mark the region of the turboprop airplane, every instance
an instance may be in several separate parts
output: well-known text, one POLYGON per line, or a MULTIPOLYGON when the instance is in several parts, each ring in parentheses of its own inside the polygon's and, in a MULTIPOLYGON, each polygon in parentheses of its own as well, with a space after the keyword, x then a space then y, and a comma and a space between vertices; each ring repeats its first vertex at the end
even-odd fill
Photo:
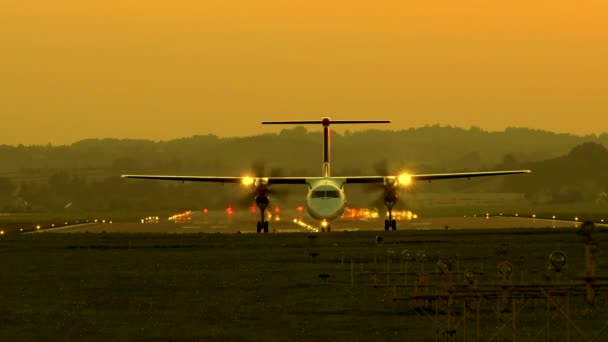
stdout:
POLYGON ((260 219, 257 223, 257 233, 267 233, 269 226, 264 214, 270 199, 270 186, 278 184, 304 184, 308 186, 308 192, 306 196, 306 208, 311 217, 321 221, 322 231, 331 231, 330 222, 342 214, 346 206, 345 184, 351 184, 373 183, 382 184, 384 188, 384 202, 388 211, 388 217, 385 221, 384 230, 396 230, 396 221, 392 215, 393 206, 397 203, 399 190, 416 181, 427 181, 457 178, 467 178, 527 173, 531 170, 522 170, 456 173, 430 174, 410 174, 406 173, 398 175, 348 176, 331 176, 330 171, 330 125, 341 124, 370 124, 391 123, 387 120, 332 120, 327 116, 320 120, 290 121, 266 121, 261 123, 266 125, 287 124, 308 125, 313 124, 317 125, 321 124, 323 128, 323 153, 322 174, 318 177, 252 177, 248 176, 238 177, 206 176, 150 175, 122 175, 123 178, 130 178, 164 180, 205 182, 234 183, 241 184, 252 188, 256 204, 260 211, 260 219))

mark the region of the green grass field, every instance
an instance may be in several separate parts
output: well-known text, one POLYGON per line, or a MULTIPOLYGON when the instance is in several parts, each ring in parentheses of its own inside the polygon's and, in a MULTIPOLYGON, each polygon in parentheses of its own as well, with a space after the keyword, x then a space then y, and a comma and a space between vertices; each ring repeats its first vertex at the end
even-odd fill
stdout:
MULTIPOLYGON (((539 281, 550 276, 547 266, 548 255, 555 250, 563 250, 568 256, 568 263, 562 277, 572 279, 584 271, 583 244, 573 230, 548 229, 520 230, 454 231, 340 232, 318 235, 314 239, 303 233, 258 235, 254 234, 49 234, 9 235, 0 239, 0 270, 2 277, 0 288, 0 341, 62 340, 185 341, 218 340, 224 341, 389 340, 427 341, 436 339, 436 324, 407 301, 393 301, 393 289, 373 288, 371 277, 359 274, 386 270, 388 249, 399 255, 405 249, 412 251, 425 250, 428 256, 427 267, 432 269, 439 258, 447 258, 460 270, 474 267, 483 272, 479 282, 496 282, 497 248, 502 244, 509 245, 505 257, 516 265, 513 273, 527 281, 539 281), (326 282, 319 278, 320 273, 330 275, 326 282), (385 239, 381 245, 375 241, 379 234, 385 239), (516 263, 522 256, 522 265, 516 263)), ((594 315, 578 315, 576 321, 590 337, 599 332, 608 317, 605 294, 601 292, 594 315)), ((538 310, 538 321, 521 322, 521 340, 530 340, 539 331, 539 339, 547 339, 542 331, 546 306, 540 301, 527 310, 538 310)), ((482 339, 486 340, 496 332, 496 315, 489 311, 484 313, 482 339)), ((595 238, 600 247, 605 247, 608 234, 596 230, 595 238)), ((574 307, 583 307, 582 299, 573 298, 574 307)), ((455 340, 462 340, 460 327, 456 327, 455 340)), ((601 252, 598 260, 600 271, 605 264, 601 252)), ((399 270, 399 261, 393 261, 393 270, 399 270)))

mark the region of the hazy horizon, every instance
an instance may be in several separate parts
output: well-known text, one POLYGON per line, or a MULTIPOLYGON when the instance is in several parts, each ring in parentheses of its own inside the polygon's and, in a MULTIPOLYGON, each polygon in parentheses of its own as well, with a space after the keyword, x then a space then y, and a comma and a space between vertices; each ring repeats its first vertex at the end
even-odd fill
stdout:
MULTIPOLYGON (((314 133, 318 131, 320 140, 322 131, 320 127, 310 126, 309 127, 298 125, 287 125, 282 127, 275 126, 274 130, 265 129, 264 132, 260 132, 244 135, 220 135, 212 133, 203 133, 184 136, 178 136, 160 139, 156 139, 145 137, 122 137, 100 136, 98 137, 92 136, 65 143, 54 143, 50 142, 44 143, 34 143, 30 144, 16 143, 11 144, 9 143, 0 142, 0 146, 17 146, 21 145, 26 146, 44 146, 48 145, 57 146, 68 146, 77 142, 87 140, 102 140, 106 139, 127 140, 142 140, 156 142, 165 142, 175 140, 192 138, 198 136, 212 135, 221 139, 242 138, 253 137, 264 134, 280 134, 282 130, 287 130, 299 127, 306 129, 308 133, 314 133)), ((436 124, 432 125, 425 125, 417 127, 412 127, 400 129, 392 129, 386 127, 382 128, 378 126, 368 126, 365 128, 348 126, 349 128, 340 127, 331 129, 332 133, 343 135, 356 132, 363 132, 369 130, 381 130, 393 132, 406 131, 411 129, 415 130, 419 129, 436 127, 460 129, 466 131, 477 129, 481 129, 481 131, 489 133, 504 133, 510 129, 520 129, 543 132, 559 135, 564 134, 582 138, 592 136, 599 138, 604 135, 608 135, 608 131, 597 133, 579 134, 568 132, 559 132, 547 130, 524 127, 516 127, 512 126, 499 130, 487 130, 479 126, 462 127, 451 125, 443 125, 436 124)))
MULTIPOLYGON (((389 119, 393 124, 376 128, 397 130, 436 124, 499 131, 511 126, 581 135, 606 133, 608 125, 608 102, 604 93, 608 70, 608 2, 596 0, 568 1, 540 1, 516 0, 500 3, 477 0, 424 2, 376 1, 282 1, 278 0, 203 2, 186 1, 162 2, 47 0, 8 1, 0 5, 0 25, 3 53, 0 57, 0 112, 3 129, 0 144, 63 145, 89 138, 127 138, 165 140, 196 135, 243 136, 280 131, 278 127, 262 127, 261 120, 318 119, 325 115, 337 119, 389 119)), ((369 128, 347 127, 352 130, 369 128)))

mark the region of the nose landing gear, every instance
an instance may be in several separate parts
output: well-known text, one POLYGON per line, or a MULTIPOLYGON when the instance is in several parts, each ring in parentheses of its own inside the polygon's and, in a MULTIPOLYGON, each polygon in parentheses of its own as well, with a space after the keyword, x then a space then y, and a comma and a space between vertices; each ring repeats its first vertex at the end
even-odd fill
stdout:
POLYGON ((394 200, 389 198, 385 198, 385 204, 387 208, 389 216, 385 221, 385 230, 387 231, 391 229, 396 231, 396 221, 397 220, 393 219, 392 213, 392 210, 396 202, 396 197, 394 200))

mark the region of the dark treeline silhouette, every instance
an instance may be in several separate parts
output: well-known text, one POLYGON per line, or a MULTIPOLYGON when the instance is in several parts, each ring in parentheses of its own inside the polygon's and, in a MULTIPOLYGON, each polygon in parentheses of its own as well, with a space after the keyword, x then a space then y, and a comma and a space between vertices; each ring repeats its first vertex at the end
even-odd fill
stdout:
MULTIPOLYGON (((568 154, 555 158, 529 163, 526 166, 534 170, 533 174, 517 179, 504 179, 504 190, 524 193, 531 201, 539 203, 556 203, 595 202, 599 204, 606 204, 608 187, 608 151, 604 145, 592 142, 588 142, 574 147, 568 154)), ((507 165, 517 167, 517 162, 507 165)))
MULTIPOLYGON (((319 130, 294 127, 276 133, 245 137, 220 138, 211 134, 167 141, 120 139, 89 139, 63 146, 0 146, 0 209, 7 211, 113 211, 173 209, 199 207, 223 207, 229 202, 245 202, 246 192, 238 187, 223 185, 123 180, 118 175, 126 173, 214 175, 240 176, 262 170, 283 176, 306 175, 319 175, 321 171, 321 135, 319 130)), ((372 130, 332 134, 332 174, 358 175, 407 170, 419 173, 452 172, 493 169, 530 168, 536 172, 530 177, 507 177, 497 180, 476 182, 472 187, 475 191, 505 191, 525 193, 530 200, 539 202, 593 200, 606 191, 606 180, 601 171, 608 162, 604 145, 608 146, 608 134, 580 136, 519 128, 510 128, 500 132, 487 132, 475 127, 468 129, 438 126, 428 126, 398 131, 372 130)), ((471 185, 448 181, 441 184, 442 189, 461 191, 471 185)), ((429 191, 422 185, 421 191, 429 191)), ((296 195, 304 190, 295 190, 296 195)))

